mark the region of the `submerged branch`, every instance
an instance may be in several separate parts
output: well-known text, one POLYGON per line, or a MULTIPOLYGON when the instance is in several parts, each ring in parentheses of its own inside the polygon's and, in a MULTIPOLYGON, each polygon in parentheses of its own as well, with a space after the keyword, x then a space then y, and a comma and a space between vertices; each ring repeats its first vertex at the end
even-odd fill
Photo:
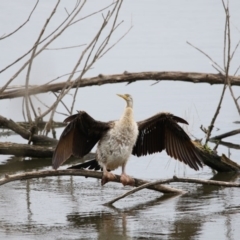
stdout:
POLYGON ((145 188, 148 188, 155 185, 159 184, 176 182, 191 183, 202 184, 207 185, 211 185, 225 187, 240 187, 240 183, 236 183, 219 181, 211 180, 207 180, 192 178, 179 178, 175 176, 172 178, 164 180, 158 180, 154 182, 147 183, 129 191, 122 195, 104 204, 105 205, 111 205, 117 201, 145 188))
POLYGON ((210 180, 199 179, 195 178, 179 178, 175 176, 172 177, 174 178, 171 178, 163 180, 157 180, 157 181, 144 184, 125 193, 123 195, 119 196, 108 202, 103 205, 110 205, 121 199, 126 197, 145 188, 148 188, 155 185, 159 184, 176 182, 193 183, 201 184, 218 186, 225 187, 240 187, 240 183, 226 182, 210 180))

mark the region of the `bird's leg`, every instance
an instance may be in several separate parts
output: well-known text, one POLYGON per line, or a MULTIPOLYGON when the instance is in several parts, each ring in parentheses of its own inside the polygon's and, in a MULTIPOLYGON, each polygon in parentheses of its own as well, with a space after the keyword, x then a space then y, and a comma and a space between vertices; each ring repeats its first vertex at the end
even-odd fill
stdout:
POLYGON ((125 173, 125 168, 126 164, 125 163, 122 167, 122 173, 120 177, 120 181, 124 186, 126 185, 135 186, 135 180, 131 177, 125 173))
POLYGON ((102 186, 103 185, 110 181, 114 181, 116 178, 116 176, 112 173, 107 170, 105 166, 103 168, 103 174, 101 182, 102 186))

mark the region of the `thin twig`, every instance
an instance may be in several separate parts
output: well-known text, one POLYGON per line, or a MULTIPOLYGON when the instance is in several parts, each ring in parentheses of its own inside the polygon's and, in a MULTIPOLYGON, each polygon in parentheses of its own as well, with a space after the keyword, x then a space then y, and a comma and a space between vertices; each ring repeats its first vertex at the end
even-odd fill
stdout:
MULTIPOLYGON (((33 95, 41 104, 47 108, 49 108, 49 106, 43 102, 35 95, 33 95)), ((66 116, 70 116, 67 114, 56 111, 57 114, 60 114, 66 116)), ((69 112, 68 108, 67 111, 69 112)), ((54 95, 56 94, 54 93, 53 93, 54 95)), ((41 114, 38 115, 41 116, 41 114)))
POLYGON ((39 0, 37 0, 37 1, 32 10, 30 13, 30 14, 25 22, 22 24, 16 29, 12 32, 8 34, 3 36, 4 37, 0 37, 0 40, 2 40, 12 35, 18 31, 25 25, 26 25, 28 21, 29 21, 31 17, 39 2, 39 0))
POLYGON ((105 49, 107 50, 103 52, 99 57, 99 59, 103 57, 106 53, 118 44, 130 31, 133 27, 134 26, 130 26, 130 27, 126 32, 126 33, 121 36, 118 40, 107 49, 105 49))
POLYGON ((225 9, 227 24, 228 34, 227 32, 228 40, 228 56, 226 70, 226 77, 228 84, 228 85, 231 95, 236 107, 239 114, 240 116, 240 106, 239 106, 237 101, 234 95, 233 90, 231 84, 231 78, 229 78, 229 73, 230 63, 235 52, 236 48, 235 49, 232 54, 231 56, 230 54, 231 48, 231 44, 230 27, 230 23, 229 6, 229 1, 227 1, 227 7, 223 4, 225 8, 225 9))
POLYGON ((27 97, 29 98, 29 102, 32 110, 35 118, 37 117, 36 110, 35 112, 34 106, 31 99, 31 96, 27 97))
POLYGON ((112 3, 105 7, 101 9, 86 16, 74 21, 70 24, 68 25, 70 26, 76 24, 76 23, 88 18, 92 16, 97 14, 98 13, 102 12, 107 9, 109 8, 117 2, 115 2, 113 1, 112 3))
POLYGON ((67 49, 78 48, 86 45, 87 44, 82 44, 80 45, 79 45, 68 47, 54 48, 47 48, 44 50, 63 50, 67 49))
POLYGON ((40 40, 44 33, 48 24, 55 13, 58 6, 60 2, 60 0, 58 0, 49 17, 46 21, 38 37, 36 42, 35 42, 31 56, 29 62, 26 79, 25 90, 25 103, 28 120, 30 122, 32 122, 31 116, 29 108, 28 89, 29 85, 29 81, 32 64, 34 59, 38 44, 39 44, 40 40))
MULTIPOLYGON (((71 112, 70 111, 64 102, 62 100, 60 101, 69 114, 70 116, 71 114, 71 112)), ((53 92, 53 94, 54 94, 56 98, 58 98, 57 94, 53 92)))
POLYGON ((225 92, 228 83, 228 87, 230 85, 229 74, 230 62, 231 60, 230 55, 231 41, 230 36, 230 32, 229 15, 228 6, 227 4, 227 9, 224 2, 223 0, 222 0, 223 6, 225 10, 226 19, 225 20, 224 39, 224 58, 225 80, 223 88, 219 102, 214 115, 208 128, 207 135, 206 134, 205 146, 209 140, 212 131, 214 126, 214 124, 220 111, 221 106, 225 92), (227 60, 226 57, 226 48, 227 50, 227 60))
POLYGON ((221 139, 225 138, 236 135, 236 134, 240 134, 240 129, 237 129, 230 131, 223 134, 221 134, 211 138, 211 141, 219 140, 223 140, 221 139))
MULTIPOLYGON (((47 42, 36 54, 36 56, 40 54, 43 50, 63 32, 68 26, 69 22, 73 21, 73 20, 76 16, 83 6, 81 4, 80 9, 77 9, 78 5, 73 10, 71 13, 71 15, 66 18, 57 28, 41 41, 38 43, 40 44, 47 40, 49 38, 63 26, 65 22, 69 19, 72 14, 76 11, 76 12, 73 16, 73 17, 64 28, 60 31, 47 42)), ((24 63, 22 67, 12 76, 0 90, 0 94, 4 91, 11 82, 22 72, 29 63, 29 59, 28 61, 24 63)), ((26 56, 33 50, 34 46, 33 47, 20 57, 10 64, 1 70, 0 69, 0 73, 1 73, 9 68, 15 64, 26 56)))
POLYGON ((187 41, 187 45, 188 44, 203 54, 208 58, 210 59, 212 63, 214 63, 223 73, 224 71, 225 70, 210 57, 210 56, 200 49, 196 47, 187 41))
POLYGON ((236 70, 234 74, 235 77, 240 68, 240 64, 239 66, 236 70))
MULTIPOLYGON (((96 36, 95 38, 95 42, 93 42, 92 47, 89 54, 88 55, 83 68, 83 72, 81 73, 80 80, 82 77, 85 73, 95 62, 99 57, 101 53, 105 48, 107 46, 110 39, 112 35, 115 30, 121 23, 116 26, 116 22, 118 18, 119 13, 123 0, 117 1, 114 7, 111 12, 109 12, 104 20, 99 32, 96 36), (107 25, 112 16, 113 16, 116 10, 116 13, 113 21, 112 26, 107 37, 103 40, 95 54, 91 62, 88 65, 88 62, 91 56, 94 49, 103 30, 107 25)), ((71 114, 73 111, 74 105, 76 100, 76 96, 78 91, 78 87, 79 87, 78 85, 75 91, 71 108, 71 114)))
MULTIPOLYGON (((48 109, 38 118, 42 118, 52 111, 53 112, 55 111, 58 104, 63 97, 70 91, 71 87, 71 86, 68 85, 69 81, 73 78, 72 77, 75 73, 76 69, 74 67, 74 70, 70 75, 68 79, 65 83, 65 86, 61 91, 58 98, 49 109, 48 109)), ((79 6, 79 8, 66 25, 65 28, 61 30, 58 34, 54 36, 54 39, 50 40, 52 41, 64 31, 69 25, 77 15, 82 9, 85 4, 86 4, 86 0, 84 0, 82 4, 82 5, 79 6)), ((53 113, 50 117, 49 122, 53 117, 53 113)), ((48 43, 48 46, 50 41, 46 44, 44 45, 44 49, 48 43)))

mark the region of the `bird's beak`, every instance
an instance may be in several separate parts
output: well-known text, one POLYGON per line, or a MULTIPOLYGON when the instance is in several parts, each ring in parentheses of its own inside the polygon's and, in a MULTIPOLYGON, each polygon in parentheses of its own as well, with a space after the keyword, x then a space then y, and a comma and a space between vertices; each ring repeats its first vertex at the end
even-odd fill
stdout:
POLYGON ((121 94, 117 94, 118 96, 126 100, 127 100, 127 97, 126 96, 121 94))

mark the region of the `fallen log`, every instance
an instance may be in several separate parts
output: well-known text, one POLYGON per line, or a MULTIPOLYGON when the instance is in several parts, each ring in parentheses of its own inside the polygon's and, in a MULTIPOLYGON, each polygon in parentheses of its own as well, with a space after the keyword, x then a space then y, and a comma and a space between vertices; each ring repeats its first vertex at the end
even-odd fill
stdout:
POLYGON ((44 146, 40 146, 25 144, 20 144, 8 142, 0 142, 0 154, 5 155, 11 155, 25 157, 44 158, 51 158, 53 154, 54 148, 49 146, 50 147, 44 146))
POLYGON ((206 146, 203 146, 200 142, 196 141, 193 141, 195 145, 198 150, 200 156, 204 164, 215 170, 219 172, 239 172, 240 170, 240 165, 230 159, 223 154, 220 157, 217 153, 206 146))
POLYGON ((0 115, 0 126, 11 130, 18 134, 23 138, 27 140, 29 140, 31 137, 31 142, 32 140, 33 144, 51 145, 55 145, 57 144, 57 140, 56 139, 47 137, 42 135, 35 135, 37 134, 32 135, 32 134, 30 131, 19 125, 10 119, 6 119, 6 118, 0 115))

